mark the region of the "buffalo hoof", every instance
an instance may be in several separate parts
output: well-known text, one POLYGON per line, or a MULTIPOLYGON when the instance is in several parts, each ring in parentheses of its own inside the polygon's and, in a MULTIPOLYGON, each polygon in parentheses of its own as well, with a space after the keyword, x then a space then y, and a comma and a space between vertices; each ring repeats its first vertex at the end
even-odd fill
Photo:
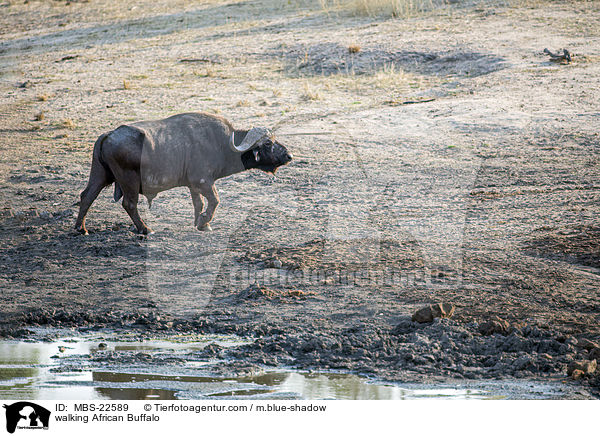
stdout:
POLYGON ((198 226, 197 229, 200 231, 212 231, 210 224, 206 223, 208 224, 206 224, 202 226, 198 226))
POLYGON ((151 228, 145 227, 141 229, 138 229, 133 225, 128 229, 133 232, 142 235, 150 235, 155 233, 150 229, 151 228))
POLYGON ((83 227, 76 227, 75 230, 78 233, 84 235, 89 235, 88 231, 83 227))

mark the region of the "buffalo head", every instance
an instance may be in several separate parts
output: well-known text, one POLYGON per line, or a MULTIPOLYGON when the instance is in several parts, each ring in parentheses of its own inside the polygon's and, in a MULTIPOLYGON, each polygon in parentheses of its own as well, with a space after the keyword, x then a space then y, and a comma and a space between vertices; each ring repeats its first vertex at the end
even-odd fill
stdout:
POLYGON ((230 139, 230 144, 232 148, 241 153, 241 158, 245 169, 255 168, 266 172, 275 173, 278 167, 286 164, 292 160, 292 156, 284 145, 277 141, 266 128, 254 128, 247 132, 244 138, 240 144, 236 144, 236 132, 233 132, 230 139))

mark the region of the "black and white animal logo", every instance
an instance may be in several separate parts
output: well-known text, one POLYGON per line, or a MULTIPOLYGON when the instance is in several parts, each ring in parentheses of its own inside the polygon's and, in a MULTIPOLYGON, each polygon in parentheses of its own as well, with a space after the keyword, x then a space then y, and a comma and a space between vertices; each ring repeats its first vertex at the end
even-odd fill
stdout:
POLYGON ((48 429, 51 412, 43 407, 34 403, 22 401, 3 406, 6 410, 6 428, 9 433, 14 433, 17 428, 32 429, 48 429))

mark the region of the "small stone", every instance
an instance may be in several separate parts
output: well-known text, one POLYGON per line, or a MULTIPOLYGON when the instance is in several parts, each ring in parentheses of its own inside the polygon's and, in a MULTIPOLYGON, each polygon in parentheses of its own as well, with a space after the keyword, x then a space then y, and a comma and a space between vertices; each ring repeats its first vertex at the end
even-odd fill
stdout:
POLYGON ((578 340, 577 345, 578 347, 583 348, 589 351, 595 348, 599 348, 598 344, 590 340, 583 338, 582 338, 578 340))
POLYGON ((575 380, 577 380, 584 376, 584 372, 582 370, 576 369, 571 373, 571 377, 575 380))
POLYGON ((592 360, 600 361, 600 347, 596 347, 596 348, 591 349, 588 355, 588 357, 591 361, 592 360))
POLYGON ((273 262, 273 267, 276 268, 281 268, 282 266, 282 262, 280 260, 276 259, 273 262))
POLYGON ((497 317, 495 317, 488 321, 485 321, 479 324, 479 331, 483 336, 491 335, 495 333, 499 333, 503 335, 508 335, 510 332, 510 326, 508 322, 497 317))
POLYGON ((528 356, 522 356, 513 361, 512 365, 515 369, 516 370, 523 370, 527 368, 532 363, 532 359, 528 356))
POLYGON ((432 322, 434 318, 431 306, 427 306, 420 309, 415 312, 412 316, 412 320, 413 322, 424 323, 432 322))
POLYGON ((98 349, 102 350, 107 348, 107 344, 105 343, 99 343, 98 345, 98 349))
POLYGON ((568 364, 567 374, 571 376, 573 375, 574 371, 578 370, 586 374, 592 374, 596 371, 597 367, 597 360, 582 360, 580 361, 574 361, 568 364))
POLYGON ((448 303, 437 303, 432 305, 424 307, 418 310, 413 314, 412 319, 413 322, 424 323, 432 322, 434 318, 450 318, 453 314, 455 310, 455 305, 448 303))
POLYGON ((431 306, 432 314, 433 312, 434 317, 445 318, 450 318, 454 314, 455 308, 454 304, 446 303, 438 303, 431 306))

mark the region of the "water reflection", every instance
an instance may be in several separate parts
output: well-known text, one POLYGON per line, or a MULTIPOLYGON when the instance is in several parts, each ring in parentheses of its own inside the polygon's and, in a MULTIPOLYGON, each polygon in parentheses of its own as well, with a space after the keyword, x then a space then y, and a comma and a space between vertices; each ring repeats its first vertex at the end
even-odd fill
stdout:
POLYGON ((99 394, 99 398, 102 398, 114 400, 176 400, 175 392, 166 390, 155 389, 125 388, 108 388, 96 387, 95 391, 99 394))
POLYGON ((482 390, 450 388, 436 389, 409 389, 398 386, 373 383, 364 378, 355 375, 330 373, 306 374, 295 372, 277 372, 240 378, 137 373, 102 372, 94 371, 92 379, 98 383, 121 387, 97 388, 98 392, 112 399, 123 399, 125 395, 129 399, 146 399, 153 394, 165 399, 173 398, 182 395, 186 398, 221 397, 260 397, 269 394, 279 394, 279 398, 387 400, 440 398, 467 399, 486 398, 491 394, 482 390), (160 388, 148 389, 132 388, 146 385, 152 385, 160 388), (132 391, 126 395, 125 390, 132 391))

